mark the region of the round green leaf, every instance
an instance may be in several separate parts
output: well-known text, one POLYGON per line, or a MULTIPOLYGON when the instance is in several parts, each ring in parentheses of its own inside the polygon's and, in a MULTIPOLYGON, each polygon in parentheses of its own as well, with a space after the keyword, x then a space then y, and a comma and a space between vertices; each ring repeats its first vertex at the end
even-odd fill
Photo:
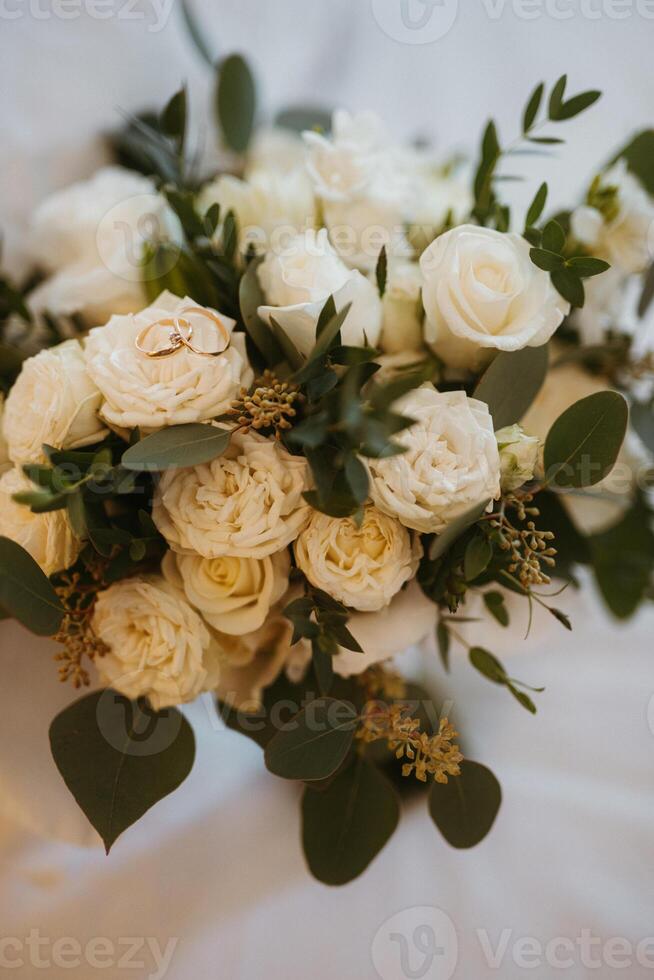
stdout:
POLYGON ((19 545, 8 538, 0 537, 0 604, 7 614, 16 619, 29 630, 39 636, 52 636, 59 630, 64 616, 64 610, 51 583, 35 560, 19 545))
POLYGON ((167 427, 141 440, 129 448, 122 457, 122 466, 129 470, 145 472, 157 472, 172 468, 189 467, 209 462, 222 454, 229 444, 232 431, 201 423, 191 423, 182 425, 167 427))
POLYGON ((320 792, 309 787, 305 791, 302 803, 302 835, 304 852, 311 873, 320 881, 329 885, 345 884, 360 875, 384 846, 395 830, 399 819, 399 807, 396 794, 389 780, 373 765, 359 756, 353 764, 337 775, 328 787, 320 792))
POLYGON ((614 391, 602 391, 581 399, 564 412, 554 423, 547 436, 544 451, 544 464, 547 483, 560 487, 582 487, 594 485, 604 478, 612 469, 624 440, 628 418, 627 404, 623 396, 614 391))
POLYGON ((461 764, 461 775, 449 778, 446 784, 434 782, 430 792, 429 809, 432 819, 447 841, 455 848, 470 848, 478 843, 490 832, 501 803, 501 787, 493 773, 483 765, 465 759, 461 764))
POLYGON ((466 581, 471 582, 481 574, 487 567, 492 557, 493 553, 492 545, 487 537, 483 534, 476 534, 469 542, 466 548, 464 559, 464 574, 466 581))
POLYGON ((143 702, 132 702, 114 690, 95 691, 73 703, 55 718, 50 728, 50 744, 54 760, 69 790, 104 842, 107 853, 120 834, 139 819, 147 810, 178 787, 191 771, 195 754, 195 743, 192 729, 182 714, 172 707, 156 713, 143 702))
POLYGON ((334 699, 325 697, 313 701, 288 722, 271 740, 266 747, 265 760, 268 770, 283 778, 309 781, 324 779, 337 770, 345 758, 354 738, 358 715, 353 705, 334 699))
POLYGON ((235 54, 229 56, 222 61, 219 68, 216 102, 219 121, 225 141, 229 148, 239 153, 243 153, 247 149, 253 128, 256 103, 255 83, 246 61, 241 55, 235 54))
POLYGON ((495 430, 520 421, 531 405, 544 381, 548 365, 548 351, 547 344, 539 347, 527 347, 514 352, 501 352, 493 360, 478 384, 474 393, 474 397, 486 403, 492 416, 495 430))

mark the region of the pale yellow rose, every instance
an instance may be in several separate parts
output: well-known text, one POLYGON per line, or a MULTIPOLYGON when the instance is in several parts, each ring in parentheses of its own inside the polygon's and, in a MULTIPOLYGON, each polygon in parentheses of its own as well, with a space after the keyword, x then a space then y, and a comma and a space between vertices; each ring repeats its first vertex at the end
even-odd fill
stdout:
POLYGON ((33 485, 17 467, 0 475, 0 535, 9 538, 26 550, 48 576, 71 567, 78 558, 82 545, 73 532, 65 509, 38 514, 32 513, 28 506, 20 504, 12 499, 14 494, 35 489, 33 485))

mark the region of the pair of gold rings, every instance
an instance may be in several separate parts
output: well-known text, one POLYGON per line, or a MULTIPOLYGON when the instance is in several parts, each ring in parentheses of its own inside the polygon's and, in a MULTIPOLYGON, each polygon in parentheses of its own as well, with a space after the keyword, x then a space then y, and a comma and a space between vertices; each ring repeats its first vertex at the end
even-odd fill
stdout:
POLYGON ((147 325, 140 331, 135 340, 135 346, 142 353, 151 358, 164 358, 175 354, 185 348, 196 354, 212 357, 221 355, 230 342, 230 333, 217 314, 202 307, 189 306, 182 309, 179 313, 159 319, 147 325), (224 343, 215 350, 202 350, 192 344, 193 332, 193 326, 187 316, 200 316, 211 323, 224 343), (171 327, 168 337, 169 345, 153 348, 146 348, 145 342, 148 335, 156 327, 171 327))

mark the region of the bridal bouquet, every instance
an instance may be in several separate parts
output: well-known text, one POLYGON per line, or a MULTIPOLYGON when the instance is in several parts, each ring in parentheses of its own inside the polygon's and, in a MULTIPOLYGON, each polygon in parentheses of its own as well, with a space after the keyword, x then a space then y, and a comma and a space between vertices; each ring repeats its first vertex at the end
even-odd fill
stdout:
POLYGON ((162 112, 135 117, 110 141, 119 163, 41 203, 33 221, 34 274, 26 284, 0 283, 0 372, 3 386, 0 497, 0 606, 32 632, 54 638, 61 679, 91 689, 53 720, 50 733, 53 761, 109 851, 118 836, 185 779, 194 761, 194 733, 179 707, 209 691, 225 724, 258 742, 272 774, 302 783, 302 841, 310 871, 324 883, 341 884, 361 873, 396 829, 399 789, 427 785, 430 817, 452 846, 471 847, 488 833, 500 804, 500 785, 486 766, 463 756, 452 722, 434 710, 429 695, 402 677, 402 651, 427 639, 447 671, 451 649, 464 650, 472 667, 533 713, 536 694, 509 674, 495 652, 467 643, 465 625, 473 613, 507 627, 515 603, 543 606, 567 630, 572 624, 556 598, 587 564, 614 615, 625 617, 649 596, 654 550, 647 493, 648 447, 654 450, 651 237, 654 208, 654 132, 641 134, 590 180, 586 198, 567 211, 552 212, 547 184, 537 188, 525 212, 510 209, 501 194, 520 151, 550 152, 566 122, 597 102, 598 91, 567 96, 565 76, 549 90, 540 84, 528 100, 514 142, 502 143, 493 121, 486 127, 475 166, 438 158, 425 146, 397 146, 374 114, 291 109, 272 126, 255 128, 255 87, 244 59, 232 55, 218 66, 216 97, 220 152, 204 165, 189 149, 185 91, 176 93, 162 112), (637 434, 628 430, 628 400, 634 403, 637 434))

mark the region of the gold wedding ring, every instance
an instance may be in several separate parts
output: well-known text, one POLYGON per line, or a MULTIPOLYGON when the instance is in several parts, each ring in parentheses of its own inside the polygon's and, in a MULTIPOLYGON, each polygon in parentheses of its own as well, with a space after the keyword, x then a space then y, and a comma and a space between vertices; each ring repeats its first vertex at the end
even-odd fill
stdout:
POLYGON ((202 307, 190 306, 184 308, 177 314, 161 318, 149 324, 141 330, 135 339, 135 347, 147 356, 153 358, 163 358, 176 354, 184 347, 196 354, 210 357, 219 356, 229 344, 230 334, 218 315, 202 307), (193 336, 193 326, 184 314, 200 316, 210 321, 224 341, 224 345, 217 350, 203 350, 196 347, 191 343, 193 336), (145 348, 144 343, 151 330, 156 327, 171 327, 169 335, 169 345, 152 349, 145 348))
MULTIPOLYGON (((186 343, 180 331, 181 317, 175 316, 162 318, 149 324, 140 331, 135 340, 135 347, 147 356, 153 358, 162 358, 170 356, 178 352, 186 343), (172 327, 169 336, 169 346, 149 349, 144 346, 144 341, 154 327, 172 327)), ((192 337, 193 327, 188 321, 184 321, 184 325, 188 332, 188 336, 192 337)))

